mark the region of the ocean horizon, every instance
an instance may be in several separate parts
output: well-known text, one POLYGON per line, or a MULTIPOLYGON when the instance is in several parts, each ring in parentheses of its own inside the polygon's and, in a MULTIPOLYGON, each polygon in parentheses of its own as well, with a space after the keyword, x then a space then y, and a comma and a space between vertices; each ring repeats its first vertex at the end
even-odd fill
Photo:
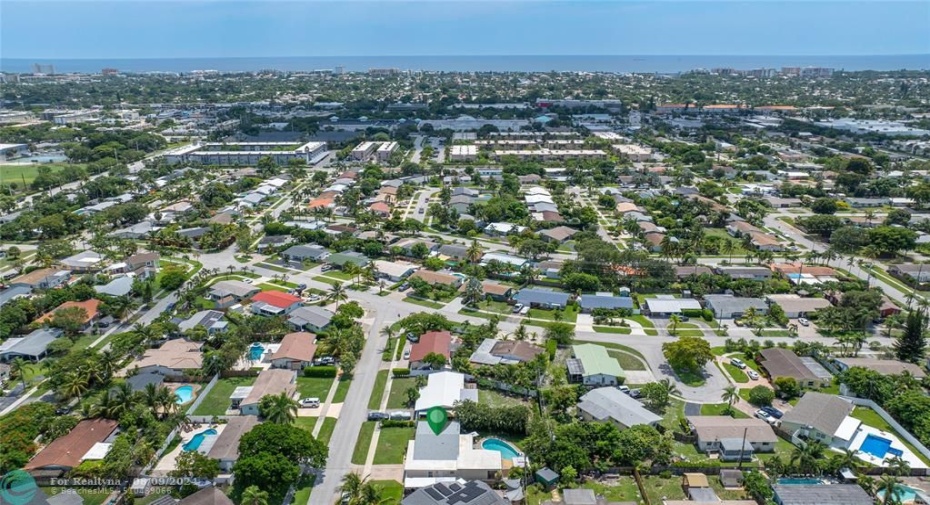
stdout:
POLYGON ((732 68, 742 70, 789 67, 825 67, 849 71, 930 70, 930 54, 913 55, 821 56, 710 56, 690 55, 672 56, 628 55, 568 56, 564 55, 462 56, 369 56, 277 57, 150 58, 56 59, 0 58, 0 71, 15 73, 32 73, 34 64, 53 65, 56 73, 98 73, 104 68, 113 68, 127 73, 168 72, 183 73, 195 71, 250 72, 262 70, 298 71, 331 70, 341 66, 346 72, 360 72, 375 68, 394 68, 404 71, 529 72, 567 71, 572 72, 652 73, 671 74, 693 70, 717 68, 732 68))

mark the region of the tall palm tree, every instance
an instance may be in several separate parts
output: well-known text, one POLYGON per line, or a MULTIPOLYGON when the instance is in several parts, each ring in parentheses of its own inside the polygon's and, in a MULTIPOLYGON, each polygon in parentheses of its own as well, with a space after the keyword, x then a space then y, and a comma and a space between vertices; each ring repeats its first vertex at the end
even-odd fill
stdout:
POLYGON ((677 333, 677 329, 682 320, 678 314, 673 314, 670 316, 671 326, 670 334, 674 335, 677 333))
POLYGON ((27 386, 25 379, 25 371, 32 369, 32 364, 28 362, 21 357, 16 357, 10 364, 10 371, 11 375, 17 376, 20 380, 25 390, 27 386))
POLYGON ((729 415, 732 411, 733 404, 736 403, 739 398, 739 391, 735 386, 731 385, 725 388, 720 398, 728 404, 725 411, 729 415))
POLYGON ((76 398, 80 401, 83 394, 87 391, 89 386, 87 377, 82 374, 78 371, 72 371, 66 375, 64 383, 61 386, 61 393, 67 398, 76 398))
POLYGON ((119 364, 119 359, 110 349, 100 352, 98 362, 98 366, 104 381, 105 382, 109 382, 113 376, 119 364))
POLYGON ((675 384, 671 382, 669 378, 665 378, 657 383, 662 386, 667 394, 670 396, 679 396, 682 394, 675 384))
POLYGON ((241 500, 242 505, 268 505, 268 501, 269 497, 268 492, 260 490, 257 486, 252 485, 246 488, 243 492, 241 500))
POLYGON ((900 505, 901 502, 898 496, 898 489, 901 482, 896 476, 890 475, 883 475, 878 484, 876 491, 877 494, 883 494, 881 505, 900 505))
POLYGON ((820 472, 820 461, 822 458, 826 447, 821 443, 816 441, 812 441, 801 447, 796 447, 791 454, 791 459, 792 463, 796 464, 803 473, 812 474, 820 472))
POLYGON ((265 395, 260 401, 260 410, 266 421, 275 424, 290 424, 297 418, 298 403, 289 396, 285 391, 277 395, 265 395))
POLYGON ((466 251, 466 257, 470 263, 474 264, 478 262, 481 258, 483 254, 483 250, 481 246, 476 239, 473 239, 472 242, 466 251))
POLYGON ((895 456, 889 460, 888 465, 889 471, 894 475, 901 476, 905 476, 910 474, 911 468, 908 462, 900 456, 895 456))
POLYGON ((327 299, 332 302, 335 302, 337 310, 338 309, 340 302, 346 301, 349 298, 344 287, 341 283, 337 282, 333 282, 332 286, 327 296, 327 299))

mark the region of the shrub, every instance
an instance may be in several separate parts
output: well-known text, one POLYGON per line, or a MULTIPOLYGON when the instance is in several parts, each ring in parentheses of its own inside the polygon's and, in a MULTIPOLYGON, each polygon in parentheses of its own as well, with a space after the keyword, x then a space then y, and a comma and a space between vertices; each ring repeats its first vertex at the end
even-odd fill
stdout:
POLYGON ((706 322, 710 322, 713 321, 714 317, 713 311, 709 309, 703 309, 702 313, 702 317, 706 322))
POLYGON ((659 473, 659 477, 663 479, 670 479, 672 476, 672 472, 669 470, 664 470, 659 473))
POLYGON ((547 340, 546 343, 546 349, 549 355, 549 361, 554 360, 557 350, 557 342, 554 340, 547 340))
POLYGON ((410 369, 408 368, 395 368, 393 369, 392 370, 392 376, 396 378, 401 377, 408 377, 410 374, 410 369))
POLYGON ((334 366, 313 366, 311 367, 304 368, 303 373, 304 377, 325 378, 335 378, 337 375, 337 368, 334 366))
POLYGON ((749 402, 756 406, 770 406, 773 400, 774 400, 775 394, 773 390, 761 385, 751 388, 749 395, 749 402))
POLYGON ((694 317, 695 318, 699 318, 703 317, 703 309, 682 309, 682 315, 690 318, 694 317))
POLYGON ((385 419, 381 421, 381 428, 410 428, 415 426, 414 421, 407 421, 397 420, 385 419))

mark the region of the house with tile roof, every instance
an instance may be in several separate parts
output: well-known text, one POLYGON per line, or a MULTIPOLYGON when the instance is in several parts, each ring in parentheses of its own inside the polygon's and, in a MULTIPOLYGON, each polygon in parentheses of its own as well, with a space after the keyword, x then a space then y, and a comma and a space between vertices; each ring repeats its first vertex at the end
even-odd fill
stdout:
POLYGON ((250 309, 252 314, 264 316, 275 316, 288 315, 302 305, 302 299, 298 296, 279 291, 270 290, 261 292, 252 297, 250 309))
POLYGON ((284 368, 294 370, 301 370, 306 367, 311 365, 317 347, 315 343, 316 335, 308 332, 296 332, 287 334, 283 338, 279 347, 271 357, 271 366, 277 368, 284 368))
POLYGON ((426 356, 433 353, 441 355, 446 359, 446 365, 442 368, 447 368, 451 361, 451 354, 452 336, 450 332, 446 331, 432 331, 422 334, 418 341, 411 345, 409 360, 409 368, 412 374, 416 375, 435 371, 430 364, 424 361, 426 356))

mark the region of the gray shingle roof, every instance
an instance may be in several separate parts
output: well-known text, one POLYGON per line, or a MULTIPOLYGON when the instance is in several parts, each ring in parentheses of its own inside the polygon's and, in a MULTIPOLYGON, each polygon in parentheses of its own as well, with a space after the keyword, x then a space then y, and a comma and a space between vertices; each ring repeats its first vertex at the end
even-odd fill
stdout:
POLYGON ((606 309, 633 308, 633 298, 625 297, 598 295, 582 295, 580 299, 580 304, 582 308, 587 309, 605 308, 606 309))
POLYGON ((470 481, 461 485, 457 482, 445 483, 438 483, 417 490, 402 500, 402 505, 506 505, 510 503, 485 483, 481 481, 470 481))
POLYGON ((783 424, 787 423, 813 427, 822 433, 831 436, 835 433, 845 419, 853 411, 853 405, 837 396, 814 392, 807 392, 798 402, 794 408, 786 413, 782 419, 783 424))
POLYGON ((415 438, 413 459, 430 461, 439 460, 443 461, 456 460, 459 454, 459 446, 460 426, 457 421, 450 422, 441 433, 435 434, 426 421, 420 421, 417 425, 415 438))
POLYGON ((875 502, 861 487, 855 484, 847 484, 837 485, 774 485, 776 501, 784 505, 871 505, 875 502))
POLYGON ((570 295, 566 293, 536 289, 522 289, 513 298, 519 302, 525 304, 555 305, 564 306, 567 302, 570 295))
POLYGON ((301 306, 290 313, 288 319, 289 323, 302 327, 309 324, 318 328, 322 328, 328 325, 332 320, 334 313, 324 308, 316 306, 301 306))
POLYGON ((654 424, 660 421, 661 417, 649 411, 638 401, 612 387, 596 388, 582 396, 578 408, 586 412, 599 421, 613 420, 627 427, 643 424, 654 424))

